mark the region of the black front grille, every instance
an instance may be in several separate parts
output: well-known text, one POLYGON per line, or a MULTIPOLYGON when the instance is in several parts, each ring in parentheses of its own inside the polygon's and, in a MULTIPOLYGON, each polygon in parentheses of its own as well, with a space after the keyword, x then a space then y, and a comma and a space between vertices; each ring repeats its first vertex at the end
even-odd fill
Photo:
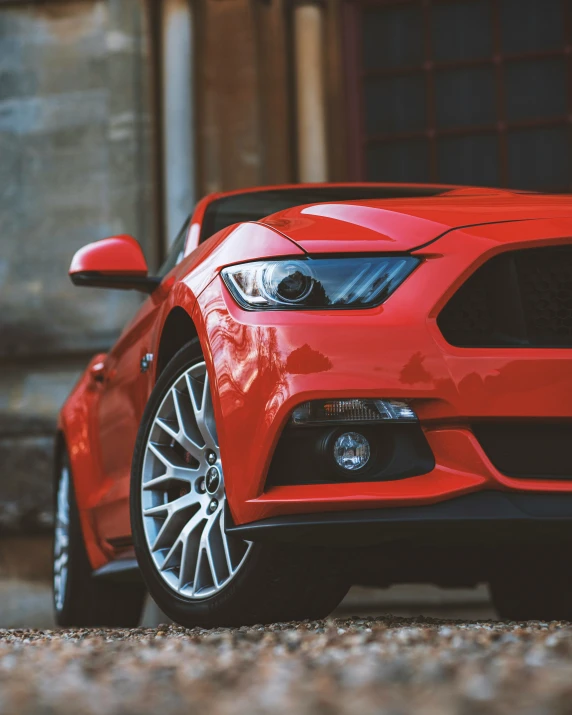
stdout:
POLYGON ((438 316, 438 325, 444 337, 450 344, 461 347, 572 347, 572 246, 527 249, 500 254, 481 266, 460 288, 438 316))
POLYGON ((572 480, 572 422, 518 422, 485 422, 472 424, 472 430, 487 456, 498 471, 507 476, 526 479, 557 479, 572 480))

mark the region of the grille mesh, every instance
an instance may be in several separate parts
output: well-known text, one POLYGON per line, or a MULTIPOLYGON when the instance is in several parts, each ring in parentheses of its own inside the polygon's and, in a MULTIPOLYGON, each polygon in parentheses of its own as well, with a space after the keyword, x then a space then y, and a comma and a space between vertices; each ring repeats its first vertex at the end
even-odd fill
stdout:
POLYGON ((552 255, 547 256, 542 251, 533 251, 534 257, 524 254, 520 259, 523 267, 522 273, 522 291, 524 311, 529 317, 529 330, 538 343, 564 340, 568 344, 572 344, 572 250, 558 252, 552 251, 552 255))
POLYGON ((461 347, 572 347, 572 246, 521 250, 500 254, 483 265, 466 281, 443 309, 438 319, 439 328, 449 343, 461 347))

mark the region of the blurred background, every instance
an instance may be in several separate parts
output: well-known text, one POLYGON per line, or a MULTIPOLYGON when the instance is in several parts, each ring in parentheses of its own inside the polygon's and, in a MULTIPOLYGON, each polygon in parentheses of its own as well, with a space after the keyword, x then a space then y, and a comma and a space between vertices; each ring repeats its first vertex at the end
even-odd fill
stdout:
MULTIPOLYGON (((297 182, 364 180, 462 183, 564 192, 572 189, 572 0, 0 0, 0 604, 0 626, 49 625, 50 527, 52 516, 51 452, 57 412, 90 355, 107 349, 137 307, 140 297, 120 292, 73 289, 66 274, 73 252, 87 242, 123 232, 137 237, 155 269, 196 201, 206 193, 255 185, 297 182)), ((430 590, 396 589, 375 602, 417 608, 488 608, 486 589, 449 595, 430 590)), ((348 608, 366 607, 364 593, 355 592, 348 608)))

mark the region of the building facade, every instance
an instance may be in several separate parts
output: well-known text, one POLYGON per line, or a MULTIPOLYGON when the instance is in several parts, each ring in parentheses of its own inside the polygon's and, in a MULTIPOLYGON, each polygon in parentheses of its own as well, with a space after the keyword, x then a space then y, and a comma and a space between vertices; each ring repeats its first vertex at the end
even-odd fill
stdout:
POLYGON ((199 186, 202 192, 214 187, 287 180, 334 180, 427 181, 486 185, 565 192, 571 189, 572 71, 572 4, 567 0, 288 0, 212 0, 205 5, 213 14, 195 12, 198 126, 199 186), (239 140, 235 128, 250 129, 250 165, 239 168, 241 145, 227 144, 239 140), (241 106, 235 98, 248 94, 250 101, 241 106), (229 27, 221 23, 216 14, 228 17, 229 27))
POLYGON ((153 270, 196 200, 205 193, 254 185, 327 180, 434 181, 568 192, 572 186, 572 0, 0 0, 0 478, 0 529, 36 528, 49 523, 51 504, 50 453, 57 409, 90 354, 106 350, 139 302, 136 295, 73 288, 65 275, 73 252, 83 244, 111 234, 131 233, 141 241, 153 270))

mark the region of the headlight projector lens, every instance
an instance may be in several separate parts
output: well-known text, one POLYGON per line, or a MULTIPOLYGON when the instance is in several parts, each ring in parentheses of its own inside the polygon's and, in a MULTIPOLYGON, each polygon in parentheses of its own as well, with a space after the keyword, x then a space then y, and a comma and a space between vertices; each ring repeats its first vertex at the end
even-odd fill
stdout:
POLYGON ((368 440, 361 434, 354 432, 349 432, 341 435, 336 439, 334 446, 334 457, 337 464, 345 470, 356 471, 365 467, 369 461, 371 452, 368 440))
POLYGON ((271 299, 294 304, 305 300, 312 290, 314 279, 310 267, 306 264, 302 262, 277 262, 270 267, 264 274, 264 289, 271 299))

